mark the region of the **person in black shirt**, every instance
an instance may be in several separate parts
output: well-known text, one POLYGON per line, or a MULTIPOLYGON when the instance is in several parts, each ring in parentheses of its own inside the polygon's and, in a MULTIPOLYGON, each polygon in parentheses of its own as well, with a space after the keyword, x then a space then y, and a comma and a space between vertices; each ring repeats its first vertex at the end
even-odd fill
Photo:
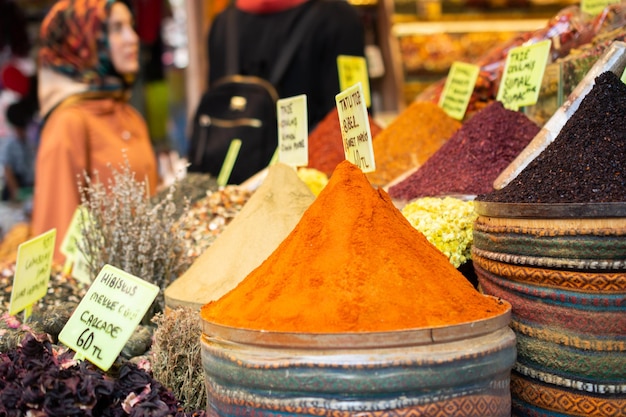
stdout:
MULTIPOLYGON (((316 20, 311 25, 280 83, 275 86, 280 99, 306 93, 307 99, 309 131, 313 130, 318 123, 336 106, 335 95, 340 92, 337 59, 338 55, 364 56, 365 37, 363 24, 354 6, 344 0, 237 0, 227 8, 235 8, 238 34, 239 74, 256 76, 267 79, 280 52, 280 47, 286 43, 304 15, 312 8, 317 7, 316 20)), ((208 88, 217 80, 226 75, 226 50, 227 22, 226 10, 216 16, 211 25, 208 42, 209 71, 208 88)))

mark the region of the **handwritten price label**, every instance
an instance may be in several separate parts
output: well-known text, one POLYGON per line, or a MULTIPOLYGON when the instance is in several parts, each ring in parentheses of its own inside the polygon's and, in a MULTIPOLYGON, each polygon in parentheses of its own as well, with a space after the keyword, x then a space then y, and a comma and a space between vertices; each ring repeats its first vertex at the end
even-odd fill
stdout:
POLYGON ((364 57, 343 55, 339 55, 337 58, 338 71, 339 77, 340 90, 343 91, 359 83, 362 85, 364 101, 367 107, 370 107, 371 99, 370 95, 369 76, 366 59, 364 57))
POLYGON ((537 101, 539 94, 542 81, 549 55, 551 44, 551 40, 545 40, 529 46, 523 46, 511 49, 508 54, 505 64, 503 75, 496 99, 501 102, 505 108, 516 111, 522 106, 534 105, 537 101))
POLYGON ((59 340, 76 352, 75 357, 79 359, 85 358, 106 372, 115 360, 158 294, 160 288, 110 265, 105 265, 91 285, 89 289, 59 335, 59 340))
POLYGON ((77 243, 83 239, 82 232, 83 225, 87 225, 91 222, 88 210, 83 206, 79 206, 74 213, 67 231, 61 243, 60 250, 66 257, 73 259, 79 250, 78 249, 77 243))
POLYGON ((29 316, 32 305, 47 294, 51 270, 56 238, 56 229, 52 229, 18 246, 16 269, 13 282, 9 310, 9 314, 14 315, 26 309, 25 317, 29 316))
POLYGON ((612 4, 620 3, 620 0, 581 0, 580 8, 582 12, 592 15, 597 15, 603 11, 606 7, 612 4))
POLYGON ((460 62, 454 62, 451 67, 442 93, 438 104, 449 116, 461 121, 465 114, 479 74, 479 66, 460 62))
POLYGON ((307 96, 303 94, 289 98, 277 100, 278 129, 278 140, 279 144, 278 153, 278 159, 280 162, 293 167, 304 166, 308 166, 308 128, 307 105, 307 96))
POLYGON ((79 206, 74 213, 67 231, 62 241, 60 248, 61 253, 66 256, 66 269, 72 271, 72 276, 82 282, 87 284, 91 283, 89 274, 84 274, 85 270, 78 266, 78 263, 85 264, 86 260, 84 256, 80 251, 78 247, 78 242, 82 241, 83 237, 82 231, 83 227, 92 224, 91 215, 85 206, 79 206))
POLYGON ((362 84, 358 83, 335 96, 344 147, 344 151, 346 159, 356 165, 364 172, 371 172, 375 170, 375 163, 372 143, 372 139, 367 109, 363 96, 362 84))

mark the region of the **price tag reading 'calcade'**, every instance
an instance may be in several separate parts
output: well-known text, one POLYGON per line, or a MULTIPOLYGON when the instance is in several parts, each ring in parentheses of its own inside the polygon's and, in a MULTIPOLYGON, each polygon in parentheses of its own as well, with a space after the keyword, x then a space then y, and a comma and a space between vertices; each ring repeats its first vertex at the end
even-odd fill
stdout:
POLYGON ((59 340, 75 351, 75 359, 85 358, 106 372, 113 363, 153 302, 159 291, 158 287, 110 265, 105 265, 96 278, 59 335, 59 340))
POLYGON ((25 319, 30 315, 33 304, 47 294, 54 253, 56 237, 56 228, 51 230, 19 245, 17 254, 16 269, 14 276, 11 294, 9 310, 9 315, 14 315, 25 309, 25 319))
POLYGON ((343 91, 355 85, 360 82, 362 86, 366 107, 370 108, 371 102, 369 80, 369 76, 366 59, 364 57, 343 55, 338 55, 337 60, 339 79, 340 91, 343 91))
POLYGON ((344 151, 346 159, 356 165, 364 172, 371 172, 375 170, 375 163, 367 108, 363 99, 363 92, 361 84, 358 83, 335 96, 344 147, 344 151))
POLYGON ((516 111, 522 106, 527 106, 536 104, 539 94, 542 81, 549 55, 551 44, 551 40, 545 40, 529 46, 521 46, 510 50, 506 60, 502 78, 496 99, 501 102, 505 108, 516 111))
POLYGON ((308 128, 307 105, 307 96, 303 94, 296 96, 277 100, 278 130, 278 138, 279 146, 278 159, 280 162, 293 167, 304 166, 308 166, 308 128))
POLYGON ((449 116, 459 120, 463 120, 480 70, 478 66, 461 62, 454 62, 451 67, 442 93, 438 104, 449 116))

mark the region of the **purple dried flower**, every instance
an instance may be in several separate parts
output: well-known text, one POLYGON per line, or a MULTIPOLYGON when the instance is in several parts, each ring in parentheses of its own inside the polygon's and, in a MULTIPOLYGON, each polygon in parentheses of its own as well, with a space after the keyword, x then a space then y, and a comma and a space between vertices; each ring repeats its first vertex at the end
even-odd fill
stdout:
POLYGON ((116 388, 122 391, 131 392, 135 392, 142 391, 152 380, 151 375, 141 371, 134 365, 127 364, 122 367, 118 378, 116 382, 116 388))
POLYGON ((16 329, 20 327, 21 323, 16 317, 11 315, 10 316, 8 312, 5 312, 1 317, 1 318, 7 326, 7 327, 12 329, 16 329))
POLYGON ((17 410, 21 404, 22 390, 17 384, 7 384, 2 390, 0 394, 0 415, 4 414, 11 410, 17 410))
POLYGON ((38 338, 31 334, 27 334, 19 347, 8 352, 0 354, 0 417, 81 416, 105 417, 146 416, 174 416, 177 412, 178 402, 173 395, 148 373, 131 363, 125 363, 119 369, 119 374, 116 379, 86 361, 76 362, 72 360, 73 352, 54 348, 47 338, 38 338))

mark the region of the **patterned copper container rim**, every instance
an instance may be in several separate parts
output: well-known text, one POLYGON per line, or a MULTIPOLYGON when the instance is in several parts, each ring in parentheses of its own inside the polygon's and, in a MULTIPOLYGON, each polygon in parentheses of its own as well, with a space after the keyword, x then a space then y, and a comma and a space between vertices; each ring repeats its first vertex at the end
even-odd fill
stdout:
MULTIPOLYGON (((511 390, 513 406, 513 415, 517 415, 516 412, 525 413, 528 406, 548 410, 545 414, 541 413, 537 415, 553 415, 553 412, 574 416, 587 416, 591 417, 618 416, 626 415, 626 398, 622 395, 592 392, 597 387, 582 386, 586 389, 580 390, 562 385, 555 385, 534 379, 530 376, 513 372, 511 376, 511 390)), ((573 380, 572 383, 578 384, 573 380)))
POLYGON ((600 395, 622 395, 626 394, 626 383, 617 383, 613 384, 607 383, 595 383, 588 381, 584 381, 560 376, 525 365, 518 362, 514 365, 514 370, 521 375, 544 383, 566 388, 573 390, 583 391, 588 393, 600 395))
POLYGON ((474 200, 474 209, 479 215, 495 217, 514 218, 562 219, 563 218, 613 218, 626 217, 626 202, 588 203, 507 203, 480 201, 474 200))
POLYGON ((230 327, 204 320, 202 321, 203 331, 205 335, 217 336, 225 340, 242 344, 286 348, 284 347, 315 349, 340 349, 398 347, 435 344, 456 341, 488 334, 509 325, 511 320, 511 306, 507 301, 491 296, 485 295, 507 305, 507 310, 502 314, 489 318, 456 325, 428 328, 403 330, 384 332, 332 333, 308 333, 274 332, 230 327))
POLYGON ((574 219, 546 219, 524 218, 505 218, 482 216, 479 215, 474 224, 474 230, 491 234, 511 234, 530 235, 536 237, 544 237, 577 236, 588 235, 595 237, 617 237, 622 238, 626 233, 626 218, 606 218, 586 219, 582 218, 574 219))
POLYGON ((621 271, 626 270, 626 260, 572 259, 563 258, 565 259, 556 258, 532 256, 514 255, 497 252, 488 251, 473 247, 472 250, 472 256, 476 255, 481 257, 500 262, 505 263, 546 268, 574 269, 577 270, 602 270, 621 271))
POLYGON ((600 271, 589 272, 576 270, 572 271, 523 266, 500 262, 480 256, 476 251, 472 255, 474 265, 480 267, 493 274, 513 281, 542 287, 555 288, 574 291, 585 291, 592 292, 601 291, 608 294, 626 292, 626 272, 600 271))

